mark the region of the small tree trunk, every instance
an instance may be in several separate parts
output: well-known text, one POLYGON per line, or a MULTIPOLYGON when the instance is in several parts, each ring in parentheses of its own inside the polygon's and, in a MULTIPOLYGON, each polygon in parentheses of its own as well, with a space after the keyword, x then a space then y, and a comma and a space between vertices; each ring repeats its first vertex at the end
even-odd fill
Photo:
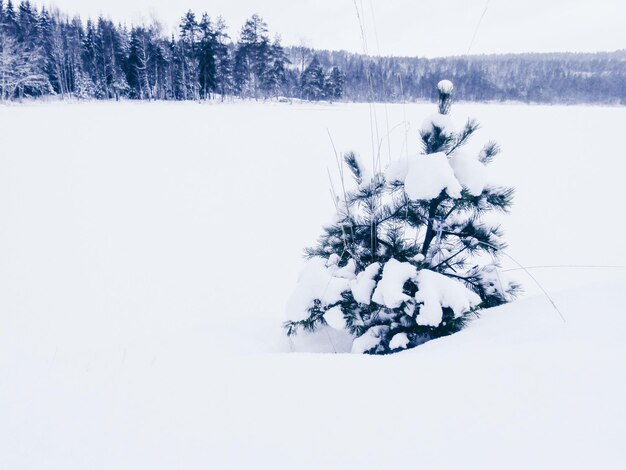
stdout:
POLYGON ((435 231, 433 225, 433 220, 436 215, 438 207, 440 203, 440 198, 436 198, 431 201, 429 209, 429 217, 427 229, 421 253, 422 255, 426 256, 431 243, 435 236, 435 231))

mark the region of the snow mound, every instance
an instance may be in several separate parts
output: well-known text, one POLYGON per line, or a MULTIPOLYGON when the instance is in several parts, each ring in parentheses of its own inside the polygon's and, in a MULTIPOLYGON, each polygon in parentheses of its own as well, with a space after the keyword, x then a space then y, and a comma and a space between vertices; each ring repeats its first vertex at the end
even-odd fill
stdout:
POLYGON ((337 306, 330 309, 324 313, 324 318, 328 325, 337 330, 343 330, 346 326, 346 322, 341 307, 337 306))
POLYGON ((436 327, 440 325, 442 320, 444 307, 448 307, 452 309, 457 318, 468 311, 472 308, 480 304, 481 300, 477 294, 471 291, 458 281, 436 272, 424 269, 420 271, 417 276, 417 280, 419 289, 415 296, 418 303, 423 303, 417 316, 416 321, 419 325, 436 327))
POLYGON ((398 349, 404 349, 408 346, 409 342, 409 339, 406 333, 398 333, 394 335, 389 344, 389 348, 393 350, 398 349))
POLYGON ((480 273, 481 283, 487 295, 499 294, 507 298, 507 292, 512 282, 502 273, 498 269, 496 265, 488 265, 483 268, 480 273))
POLYGON ((415 156, 409 159, 408 165, 408 169, 404 183, 406 193, 411 200, 428 200, 436 198, 444 189, 451 198, 460 198, 462 187, 457 179, 445 153, 440 152, 432 154, 415 156))
POLYGON ((450 158, 449 163, 453 171, 456 178, 461 185, 466 188, 471 195, 478 196, 483 192, 488 183, 487 170, 486 166, 476 158, 464 153, 458 152, 450 158))
POLYGON ((454 87, 453 83, 449 80, 440 80, 442 81, 438 82, 437 88, 440 92, 448 94, 452 93, 454 89, 454 87))
POLYGON ((424 120, 420 128, 423 133, 428 133, 433 132, 434 128, 436 127, 440 129, 443 135, 448 135, 450 136, 456 132, 456 128, 449 114, 444 115, 439 113, 433 113, 424 120))
POLYGON ((350 288, 354 298, 359 304, 369 305, 371 302, 372 292, 376 286, 376 282, 374 279, 380 270, 380 263, 373 263, 367 267, 364 271, 358 274, 355 280, 350 281, 350 288))
POLYGON ((408 301, 411 298, 403 292, 403 287, 406 282, 416 276, 416 268, 409 263, 403 263, 391 258, 384 266, 382 277, 377 286, 372 298, 377 304, 384 305, 389 308, 397 308, 404 302, 408 301))
POLYGON ((337 302, 342 299, 342 294, 349 289, 349 280, 345 278, 335 276, 336 272, 343 274, 350 271, 341 268, 337 268, 337 264, 332 264, 334 260, 326 260, 320 257, 314 257, 307 262, 300 274, 297 286, 287 302, 286 312, 288 320, 297 321, 302 321, 309 317, 309 310, 313 305, 315 300, 319 300, 323 307, 337 302))
POLYGON ((350 280, 355 279, 356 275, 356 264, 354 260, 350 259, 344 267, 336 269, 333 274, 336 277, 350 280))
POLYGON ((391 162, 388 166, 385 172, 385 178, 389 183, 398 182, 404 182, 406 179, 409 167, 409 158, 401 158, 401 159, 391 162))
POLYGON ((366 331, 363 335, 359 337, 354 340, 352 346, 351 353, 358 354, 362 354, 378 345, 380 341, 380 337, 382 333, 389 329, 389 327, 384 325, 378 325, 372 327, 366 331))

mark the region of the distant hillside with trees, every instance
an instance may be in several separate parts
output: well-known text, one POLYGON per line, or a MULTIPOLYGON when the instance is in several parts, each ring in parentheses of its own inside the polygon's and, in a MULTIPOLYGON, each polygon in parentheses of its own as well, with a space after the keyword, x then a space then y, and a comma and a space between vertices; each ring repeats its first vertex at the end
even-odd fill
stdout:
POLYGON ((400 57, 371 57, 346 52, 321 51, 300 47, 282 47, 279 35, 271 36, 265 20, 253 14, 233 38, 222 18, 188 11, 182 18, 176 35, 168 35, 158 23, 127 26, 102 17, 84 22, 80 17, 70 17, 57 10, 38 8, 28 0, 15 4, 10 0, 0 0, 0 101, 50 96, 79 99, 190 100, 231 99, 300 99, 314 101, 395 101, 436 100, 434 85, 444 77, 454 81, 458 99, 472 101, 516 101, 538 103, 575 103, 626 104, 626 51, 590 54, 522 54, 454 57, 435 59, 400 57))
POLYGON ((626 51, 587 53, 539 53, 463 56, 428 59, 411 57, 386 57, 372 58, 346 52, 316 51, 304 48, 290 48, 288 52, 292 61, 315 56, 324 67, 337 66, 345 73, 344 94, 346 99, 358 101, 368 100, 372 96, 379 101, 424 100, 437 101, 436 84, 444 77, 454 81, 456 98, 469 101, 514 101, 536 103, 571 103, 626 104, 626 51))

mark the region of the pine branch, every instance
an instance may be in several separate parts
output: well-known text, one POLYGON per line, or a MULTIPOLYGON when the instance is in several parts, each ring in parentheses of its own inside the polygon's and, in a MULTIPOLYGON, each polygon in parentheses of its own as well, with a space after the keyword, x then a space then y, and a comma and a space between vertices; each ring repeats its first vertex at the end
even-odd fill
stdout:
POLYGON ((422 255, 426 256, 431 243, 435 236, 434 223, 434 219, 436 216, 438 207, 441 202, 442 195, 431 201, 429 205, 428 224, 423 246, 421 251, 422 255))
POLYGON ((344 160, 348 167, 352 172, 356 182, 360 185, 363 181, 363 172, 361 168, 360 164, 356 155, 354 152, 349 152, 344 155, 344 160))
POLYGON ((435 266, 430 268, 430 269, 434 270, 443 265, 443 264, 447 264, 451 267, 448 263, 448 262, 469 249, 469 245, 466 245, 465 247, 460 250, 456 253, 452 255, 435 266))
POLYGON ((486 164, 490 163, 500 152, 501 150, 500 146, 494 141, 489 141, 483 148, 480 153, 478 158, 481 163, 486 164))
POLYGON ((481 286, 475 281, 471 281, 472 277, 466 277, 454 274, 447 272, 442 272, 441 274, 446 276, 449 277, 461 280, 475 287, 475 288, 479 288, 481 286))
POLYGON ((454 142, 450 148, 445 152, 447 155, 451 155, 454 151, 463 146, 475 131, 479 129, 480 125, 476 120, 470 118, 466 123, 463 130, 461 132, 454 140, 454 142))

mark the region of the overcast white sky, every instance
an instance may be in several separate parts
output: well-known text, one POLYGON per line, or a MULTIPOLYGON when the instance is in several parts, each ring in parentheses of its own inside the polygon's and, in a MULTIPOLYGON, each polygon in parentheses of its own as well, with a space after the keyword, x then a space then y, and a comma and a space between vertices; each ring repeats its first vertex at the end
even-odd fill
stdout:
MULTIPOLYGON (((486 5, 488 6, 470 52, 477 53, 575 51, 585 52, 626 48, 626 0, 355 0, 362 16, 369 52, 386 55, 437 56, 456 55, 466 53, 486 5)), ((212 18, 222 14, 230 28, 229 33, 235 40, 245 19, 256 11, 268 22, 271 33, 279 32, 285 45, 305 44, 319 49, 343 49, 355 52, 364 52, 354 0, 49 0, 33 0, 38 4, 55 5, 66 13, 95 17, 100 13, 116 21, 131 23, 148 22, 154 15, 171 31, 187 8, 198 14, 206 10, 212 18)))

